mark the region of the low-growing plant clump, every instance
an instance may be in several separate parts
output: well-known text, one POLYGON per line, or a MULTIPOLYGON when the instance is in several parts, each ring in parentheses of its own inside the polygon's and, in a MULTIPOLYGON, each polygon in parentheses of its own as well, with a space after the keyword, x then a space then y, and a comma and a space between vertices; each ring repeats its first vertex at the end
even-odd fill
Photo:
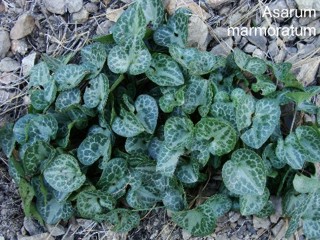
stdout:
POLYGON ((282 196, 284 216, 290 218, 287 237, 294 233, 302 220, 305 235, 311 239, 320 239, 320 189, 319 170, 315 166, 320 160, 320 110, 312 103, 312 97, 320 91, 318 86, 303 87, 290 71, 291 65, 287 63, 276 64, 250 56, 236 49, 226 58, 186 47, 190 12, 182 7, 166 20, 162 0, 138 0, 123 13, 112 30, 112 35, 101 37, 81 50, 80 54, 71 54, 57 58, 44 55, 41 62, 32 69, 29 81, 31 103, 29 113, 1 130, 1 146, 9 161, 9 171, 18 186, 26 215, 35 217, 41 223, 55 224, 74 215, 100 222, 105 221, 113 225, 113 231, 126 232, 139 225, 140 214, 155 207, 164 207, 172 212, 172 220, 195 236, 209 235, 214 231, 217 218, 231 210, 238 211, 244 216, 253 215, 266 218, 275 211, 269 195, 282 196), (298 117, 305 113, 316 117, 317 122, 306 125, 295 124, 298 117), (213 182, 219 186, 214 195, 208 197, 205 188, 213 182))

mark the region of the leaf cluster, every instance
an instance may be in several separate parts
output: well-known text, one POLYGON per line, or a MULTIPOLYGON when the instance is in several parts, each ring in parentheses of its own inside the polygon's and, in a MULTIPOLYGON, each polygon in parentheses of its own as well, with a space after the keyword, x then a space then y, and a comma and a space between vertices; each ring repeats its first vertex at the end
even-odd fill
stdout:
POLYGON ((231 210, 237 210, 243 215, 270 216, 275 210, 270 198, 271 193, 283 196, 284 214, 291 219, 287 237, 297 229, 301 219, 306 236, 312 239, 320 239, 320 180, 313 164, 320 162, 320 141, 319 122, 294 128, 294 120, 298 114, 306 113, 320 116, 319 108, 313 104, 312 97, 319 92, 319 87, 303 87, 290 71, 291 65, 287 63, 276 64, 250 56, 237 49, 226 58, 187 47, 189 11, 181 8, 166 20, 161 0, 138 0, 125 11, 112 30, 112 35, 97 38, 95 42, 83 48, 77 55, 71 54, 57 58, 44 55, 42 61, 33 68, 29 80, 31 106, 27 115, 1 129, 1 148, 9 159, 9 172, 18 185, 23 202, 25 214, 34 216, 41 222, 55 224, 74 215, 100 222, 107 221, 113 225, 115 231, 126 232, 139 225, 141 213, 155 207, 164 207, 173 212, 172 220, 195 236, 204 236, 213 233, 217 218, 231 210), (207 189, 211 186, 219 186, 208 196, 207 189))

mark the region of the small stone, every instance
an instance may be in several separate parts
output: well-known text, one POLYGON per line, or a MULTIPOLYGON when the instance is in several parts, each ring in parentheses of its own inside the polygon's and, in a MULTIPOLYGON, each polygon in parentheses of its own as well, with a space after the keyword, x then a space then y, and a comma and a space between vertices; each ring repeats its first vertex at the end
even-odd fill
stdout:
POLYGON ((283 62, 283 61, 286 57, 287 54, 285 50, 283 49, 281 49, 279 53, 274 59, 276 63, 278 63, 283 62))
POLYGON ((220 39, 224 39, 230 37, 228 34, 228 29, 225 27, 218 27, 214 29, 213 29, 212 33, 213 37, 216 37, 220 39))
POLYGON ((54 240, 54 238, 48 233, 41 233, 43 234, 39 234, 31 236, 26 236, 18 237, 18 240, 54 240))
POLYGON ((249 53, 250 54, 254 52, 254 51, 257 47, 251 44, 246 44, 244 48, 243 47, 244 52, 249 53))
POLYGON ((84 8, 90 13, 94 13, 98 11, 99 9, 97 5, 93 3, 92 3, 88 2, 90 3, 85 4, 84 8))
POLYGON ((0 83, 4 85, 7 85, 11 83, 17 82, 19 79, 20 78, 16 75, 12 73, 8 73, 4 72, 5 73, 0 74, 0 83))
POLYGON ((54 237, 60 236, 64 235, 66 231, 65 230, 63 226, 59 225, 48 225, 46 226, 50 234, 54 237))
MULTIPOLYGON (((285 30, 281 31, 283 30, 281 30, 280 29, 279 34, 281 38, 284 42, 290 42, 295 40, 296 39, 296 35, 294 34, 287 34, 289 33, 285 30)), ((283 28, 282 29, 287 29, 291 27, 288 25, 283 25, 283 28)))
POLYGON ((20 64, 16 61, 8 57, 5 58, 0 61, 0 71, 5 72, 10 72, 18 70, 20 68, 20 64))
POLYGON ((24 227, 31 236, 43 233, 42 228, 39 223, 35 221, 35 220, 29 217, 24 217, 23 227, 24 225, 24 227))
POLYGON ((211 39, 212 39, 210 35, 209 36, 209 31, 207 26, 202 20, 202 19, 196 16, 191 16, 189 20, 188 31, 188 38, 187 43, 188 41, 188 46, 197 48, 204 51, 207 49, 207 46, 211 39))
POLYGON ((231 27, 234 26, 238 25, 239 22, 242 17, 242 14, 238 12, 237 12, 233 14, 228 18, 228 23, 231 27))
POLYGON ((107 20, 99 24, 98 25, 96 30, 96 34, 99 35, 105 35, 110 34, 110 30, 111 28, 115 23, 109 20, 107 20))
POLYGON ((286 229, 284 220, 281 219, 271 230, 272 233, 274 237, 278 237, 275 239, 283 239, 284 235, 285 235, 286 229), (281 233, 282 231, 282 235, 281 233))
POLYGON ((231 52, 232 47, 233 49, 233 41, 231 37, 225 40, 226 41, 221 41, 221 43, 214 47, 211 51, 214 55, 218 55, 225 56, 229 55, 231 52))
POLYGON ((25 55, 28 50, 28 47, 26 41, 22 40, 13 40, 11 44, 11 49, 14 54, 17 54, 18 53, 22 55, 25 55))
POLYGON ((191 234, 188 232, 184 230, 182 230, 182 236, 183 240, 189 240, 191 238, 191 234))
POLYGON ((117 21, 124 11, 124 9, 122 8, 114 9, 108 8, 106 12, 106 18, 110 20, 110 21, 117 22, 117 21))
POLYGON ((1 30, 0 31, 0 43, 1 41, 0 48, 0 59, 6 56, 6 55, 9 50, 11 45, 10 40, 9 33, 7 31, 1 30))
POLYGON ((44 0, 44 5, 48 11, 58 14, 63 14, 67 11, 70 13, 79 12, 83 5, 83 0, 74 0, 70 1, 62 0, 53 0, 55 1, 49 0, 44 0))
POLYGON ((26 13, 22 15, 21 15, 16 22, 10 32, 10 38, 14 40, 20 39, 30 34, 33 30, 35 26, 35 22, 34 18, 30 15, 26 13))
POLYGON ((175 11, 179 8, 184 7, 182 8, 187 8, 191 10, 193 14, 198 16, 204 21, 210 17, 211 15, 208 13, 196 3, 194 1, 176 0, 167 0, 164 5, 166 9, 170 15, 174 14, 175 11))
POLYGON ((28 76, 30 72, 30 71, 34 65, 37 54, 38 53, 34 52, 30 54, 22 59, 22 68, 23 76, 28 76))
POLYGON ((229 221, 232 223, 234 223, 238 221, 240 217, 240 214, 236 212, 231 211, 228 215, 229 215, 229 221))
POLYGON ((311 53, 316 50, 316 48, 314 44, 306 44, 298 43, 297 46, 298 50, 298 54, 301 59, 305 58, 305 57, 311 53))
POLYGON ((318 18, 316 15, 315 17, 312 13, 312 15, 307 17, 303 17, 299 18, 299 24, 305 26, 309 24, 318 18))
POLYGON ((77 219, 77 221, 78 225, 82 227, 84 229, 88 229, 91 225, 91 227, 95 225, 96 223, 94 221, 85 219, 77 219))
POLYGON ((253 225, 256 229, 260 228, 267 229, 269 228, 271 224, 268 218, 259 218, 255 216, 253 216, 253 225))
POLYGON ((76 12, 72 14, 71 18, 73 23, 81 24, 85 23, 88 19, 89 15, 89 12, 84 8, 83 8, 78 12, 76 12))
POLYGON ((266 37, 261 35, 262 36, 256 35, 257 36, 253 35, 249 35, 248 37, 247 35, 247 38, 251 43, 259 48, 264 51, 268 50, 267 49, 267 39, 266 37))
POLYGON ((233 0, 205 0, 206 4, 207 4, 213 9, 217 9, 223 4, 227 4, 233 2, 233 0))
MULTIPOLYGON (((316 35, 319 35, 320 33, 320 23, 319 19, 317 20, 316 20, 312 22, 309 24, 308 25, 309 28, 314 28, 316 31, 316 35)), ((312 36, 314 34, 313 32, 312 36)))
POLYGON ((300 70, 297 76, 297 79, 305 86, 311 85, 315 80, 316 82, 316 75, 318 71, 320 63, 320 57, 316 57, 306 60, 307 62, 301 66, 300 70))
POLYGON ((0 13, 2 13, 6 12, 6 6, 2 0, 0 3, 0 13))
POLYGON ((276 41, 272 41, 269 45, 268 48, 268 52, 273 59, 279 52, 279 49, 276 41))
POLYGON ((266 57, 266 53, 263 51, 257 48, 253 51, 252 55, 253 57, 257 57, 261 59, 265 59, 266 57))
POLYGON ((226 5, 228 6, 223 6, 219 11, 219 15, 223 15, 221 16, 228 15, 230 13, 232 8, 231 5, 226 5))
POLYGON ((309 9, 313 9, 317 11, 320 11, 320 4, 319 0, 307 0, 309 1, 303 0, 295 0, 297 4, 299 9, 302 10, 309 9))
MULTIPOLYGON (((289 8, 285 0, 278 0, 274 2, 273 2, 270 4, 268 6, 271 12, 275 10, 277 10, 281 9, 281 11, 285 10, 289 10, 289 8)), ((282 22, 286 20, 286 19, 282 17, 278 17, 273 19, 277 22, 282 22)))

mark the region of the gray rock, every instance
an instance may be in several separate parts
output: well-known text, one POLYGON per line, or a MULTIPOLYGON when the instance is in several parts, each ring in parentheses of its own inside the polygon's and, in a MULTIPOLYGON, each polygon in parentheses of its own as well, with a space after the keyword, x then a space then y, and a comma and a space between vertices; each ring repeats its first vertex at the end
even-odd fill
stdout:
POLYGON ((0 75, 0 83, 4 85, 7 85, 11 83, 17 82, 19 79, 20 78, 16 75, 12 73, 3 73, 1 74, 0 75))
POLYGON ((219 15, 223 15, 221 16, 228 15, 230 13, 232 8, 231 5, 228 5, 226 6, 221 7, 220 11, 219 9, 219 15))
POLYGON ((20 68, 20 64, 16 61, 8 57, 4 58, 0 61, 0 71, 5 72, 10 72, 18 70, 20 68))
POLYGON ((212 38, 209 32, 207 24, 204 23, 202 19, 197 16, 191 16, 189 20, 188 31, 188 38, 187 40, 188 46, 195 47, 201 50, 205 51, 207 48, 208 44, 211 40, 212 38))
POLYGON ((231 37, 228 34, 228 29, 225 27, 218 27, 212 30, 213 34, 212 33, 213 37, 216 37, 220 39, 225 39, 231 37))
POLYGON ((83 5, 83 0, 74 0, 70 1, 66 0, 53 0, 55 1, 49 0, 44 0, 44 5, 48 11, 58 14, 63 14, 67 11, 70 13, 74 13, 80 11, 83 5))
POLYGON ((97 5, 93 3, 89 2, 90 3, 85 4, 84 8, 90 13, 94 13, 98 11, 99 9, 97 5))
POLYGON ((313 44, 307 44, 299 43, 297 44, 298 52, 299 57, 303 58, 310 54, 312 52, 316 49, 316 46, 313 44))
POLYGON ((297 4, 296 4, 295 0, 286 0, 287 5, 289 8, 290 9, 296 9, 297 8, 297 4))
POLYGON ((266 37, 261 35, 262 36, 256 35, 251 35, 247 36, 247 39, 253 44, 262 50, 265 51, 267 50, 267 39, 266 37))
POLYGON ((261 59, 265 59, 266 57, 266 56, 265 52, 257 48, 256 48, 252 54, 253 57, 257 57, 261 59))
POLYGON ((28 76, 30 72, 30 71, 34 65, 37 54, 38 53, 34 52, 30 54, 22 59, 22 68, 23 76, 28 76))
POLYGON ((227 4, 234 1, 235 0, 205 0, 206 4, 207 4, 213 9, 219 9, 222 4, 227 4))
POLYGON ((279 53, 274 59, 275 62, 277 63, 284 62, 282 61, 286 58, 287 52, 283 49, 281 49, 279 53))
POLYGON ((238 12, 235 13, 231 15, 230 16, 227 21, 229 22, 227 23, 231 26, 235 26, 238 25, 239 21, 242 17, 242 14, 238 12))
POLYGON ((273 59, 275 56, 279 54, 279 49, 276 41, 272 41, 269 45, 268 48, 268 52, 273 59))
MULTIPOLYGON (((268 5, 268 6, 271 11, 275 10, 279 10, 281 11, 285 9, 287 9, 288 11, 289 8, 285 0, 278 0, 276 1, 275 1, 268 5)), ((280 17, 275 18, 273 19, 278 22, 282 22, 287 19, 280 17)))
POLYGON ((183 240, 188 240, 192 237, 190 233, 184 230, 182 230, 182 236, 183 240))
POLYGON ((96 34, 99 35, 106 35, 110 33, 110 30, 111 28, 115 23, 109 20, 107 20, 103 22, 98 25, 96 30, 96 34))
POLYGON ((40 224, 33 219, 29 217, 24 217, 24 220, 23 225, 26 230, 31 236, 34 235, 40 234, 44 232, 43 229, 40 224))
POLYGON ((281 219, 271 230, 272 233, 274 237, 277 237, 277 239, 283 239, 284 235, 285 235, 286 229, 284 220, 281 219))
POLYGON ((238 47, 241 48, 243 48, 248 42, 248 40, 244 37, 243 36, 238 44, 238 47))
POLYGON ((33 17, 27 13, 26 13, 22 15, 17 19, 17 20, 10 32, 10 38, 15 40, 20 39, 30 34, 33 30, 35 26, 35 21, 33 17))
POLYGON ((228 55, 231 53, 231 49, 233 48, 233 41, 231 37, 223 41, 212 49, 211 52, 212 53, 215 55, 227 56, 228 55))
POLYGON ((303 17, 299 18, 299 24, 305 26, 318 19, 319 18, 319 14, 318 16, 311 15, 313 16, 303 17))
POLYGON ((243 49, 246 53, 250 53, 250 54, 254 52, 254 51, 257 47, 251 44, 246 44, 244 48, 243 49))
POLYGON ((232 211, 228 213, 230 222, 233 223, 237 222, 239 219, 240 218, 240 214, 238 212, 234 212, 232 211))
POLYGON ((13 40, 11 44, 11 49, 14 54, 18 53, 22 55, 25 55, 28 50, 28 47, 26 41, 25 41, 21 39, 19 40, 13 40))
POLYGON ((303 0, 295 0, 297 4, 299 9, 301 10, 308 9, 313 9, 317 11, 320 11, 320 4, 319 0, 307 0, 309 1, 303 0))
POLYGON ((0 59, 6 56, 6 55, 9 50, 11 45, 10 40, 9 33, 7 31, 1 30, 0 31, 0 43, 1 41, 0 48, 0 59))
POLYGON ((45 226, 47 227, 49 233, 54 237, 60 236, 64 235, 66 231, 65 230, 63 226, 59 225, 49 225, 45 226))
POLYGON ((253 225, 256 229, 260 228, 267 229, 270 227, 271 223, 268 218, 259 218, 255 216, 253 216, 253 225))
POLYGON ((295 40, 296 39, 296 35, 294 34, 289 33, 289 35, 287 31, 288 30, 284 30, 291 27, 288 25, 283 25, 281 30, 279 32, 281 39, 285 42, 290 42, 295 40))
POLYGON ((41 233, 43 234, 39 234, 32 236, 18 236, 18 240, 53 240, 55 239, 51 236, 50 235, 49 233, 41 233))
POLYGON ((84 8, 83 8, 78 12, 73 13, 71 19, 73 23, 81 24, 85 23, 88 19, 89 15, 89 12, 84 8))
POLYGON ((309 24, 308 23, 308 27, 313 28, 317 29, 316 30, 316 35, 319 35, 320 33, 320 20, 318 20, 320 19, 316 20, 312 22, 309 24))
POLYGON ((298 74, 297 77, 298 80, 303 83, 304 86, 307 86, 312 84, 316 79, 316 75, 318 71, 320 63, 320 57, 315 57, 307 60, 305 64, 302 65, 298 74))

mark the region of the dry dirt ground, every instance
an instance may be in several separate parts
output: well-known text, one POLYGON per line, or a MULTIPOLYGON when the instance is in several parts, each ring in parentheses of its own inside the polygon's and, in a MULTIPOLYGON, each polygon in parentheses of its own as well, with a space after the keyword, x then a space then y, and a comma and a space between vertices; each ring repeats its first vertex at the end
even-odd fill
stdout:
MULTIPOLYGON (((28 71, 37 61, 42 53, 58 56, 72 51, 76 51, 90 41, 93 36, 107 34, 110 28, 131 0, 80 0, 66 1, 44 0, 0 0, 0 126, 17 118, 26 112, 29 100, 26 90, 28 71), (62 1, 62 7, 57 3, 62 1)), ((295 17, 283 18, 263 18, 260 11, 266 4, 274 9, 300 9, 302 0, 285 0, 269 1, 247 0, 165 0, 169 13, 179 6, 188 6, 193 12, 189 29, 189 41, 190 45, 219 54, 228 54, 233 48, 237 47, 252 55, 277 62, 290 61, 297 76, 304 84, 319 84, 320 42, 320 15, 319 8, 316 17, 299 18, 295 17), (250 37, 228 36, 227 31, 228 26, 253 26, 303 26, 316 28, 316 36, 263 36, 250 37)), ((0 152, 0 239, 98 239, 162 239, 222 239, 282 239, 287 226, 287 221, 276 214, 267 219, 261 219, 254 217, 240 217, 238 213, 232 212, 221 218, 215 233, 205 238, 193 238, 170 221, 169 213, 162 210, 156 210, 146 213, 139 227, 124 235, 119 235, 111 232, 108 226, 81 219, 76 219, 54 226, 41 227, 31 219, 24 218, 18 193, 16 188, 7 171, 7 161, 0 152)), ((300 229, 291 239, 305 239, 300 229)), ((281 212, 280 199, 272 198, 276 208, 281 212)), ((311 7, 319 7, 315 1, 310 0, 311 7)))

